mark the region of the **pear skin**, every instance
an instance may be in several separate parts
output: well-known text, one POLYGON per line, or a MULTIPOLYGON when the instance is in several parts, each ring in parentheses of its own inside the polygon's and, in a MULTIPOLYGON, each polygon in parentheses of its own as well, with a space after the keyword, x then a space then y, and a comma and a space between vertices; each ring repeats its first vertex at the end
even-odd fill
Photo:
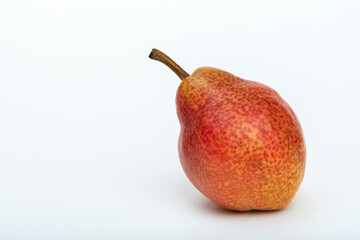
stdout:
POLYGON ((299 121, 289 105, 272 89, 262 84, 242 79, 224 71, 213 68, 204 67, 196 70, 193 74, 182 81, 178 89, 176 99, 177 113, 181 126, 181 130, 178 147, 181 164, 187 176, 196 188, 216 204, 226 209, 242 211, 255 210, 274 210, 283 208, 290 203, 304 178, 306 153, 303 135, 299 121))

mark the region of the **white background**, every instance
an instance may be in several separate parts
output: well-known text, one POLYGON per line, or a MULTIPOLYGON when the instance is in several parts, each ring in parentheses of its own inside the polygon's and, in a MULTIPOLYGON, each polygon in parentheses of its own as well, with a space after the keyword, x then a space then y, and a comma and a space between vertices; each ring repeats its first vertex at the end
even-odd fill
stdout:
POLYGON ((300 239, 360 239, 359 147, 360 97, 360 2, 355 0, 213 1, 182 0, 132 1, 113 0, 9 1, 1 0, 0 5, 0 240, 31 239, 300 239), (221 68, 241 77, 262 82, 277 90, 292 107, 302 123, 308 150, 306 176, 292 203, 282 211, 240 213, 225 211, 215 206, 194 188, 183 173, 177 156, 177 143, 179 127, 175 109, 175 94, 180 81, 169 69, 157 62, 147 59, 152 47, 162 49, 190 73, 198 67, 206 65, 221 68))

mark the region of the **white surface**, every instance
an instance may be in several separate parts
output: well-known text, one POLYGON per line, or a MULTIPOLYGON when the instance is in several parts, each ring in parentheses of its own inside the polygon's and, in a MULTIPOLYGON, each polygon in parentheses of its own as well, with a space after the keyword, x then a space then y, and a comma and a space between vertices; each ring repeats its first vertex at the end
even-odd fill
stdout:
POLYGON ((75 0, 53 1, 0 1, 0 240, 47 239, 360 239, 360 203, 359 185, 360 60, 360 1, 321 1, 184 1, 95 1, 75 0), (295 110, 303 126, 308 152, 306 175, 302 185, 293 202, 283 211, 238 213, 225 211, 215 206, 192 186, 181 169, 177 154, 178 123, 175 110, 175 93, 180 81, 169 69, 147 57, 153 47, 159 48, 168 54, 190 73, 198 67, 206 65, 221 68, 241 77, 262 82, 276 89, 295 110))

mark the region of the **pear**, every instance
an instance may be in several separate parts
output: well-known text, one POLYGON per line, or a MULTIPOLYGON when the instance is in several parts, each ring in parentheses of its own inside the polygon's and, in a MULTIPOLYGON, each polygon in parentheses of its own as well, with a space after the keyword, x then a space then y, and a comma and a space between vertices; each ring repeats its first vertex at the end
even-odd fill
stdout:
POLYGON ((184 172, 193 185, 208 198, 220 207, 230 210, 240 211, 259 210, 274 210, 281 209, 288 205, 295 195, 304 177, 306 157, 306 149, 302 130, 298 119, 292 109, 276 91, 265 85, 254 81, 245 80, 220 69, 208 67, 202 67, 195 70, 191 76, 187 73, 165 54, 158 50, 153 49, 149 57, 165 64, 169 67, 179 76, 182 81, 177 91, 176 100, 177 113, 181 128, 178 146, 179 157, 184 172))

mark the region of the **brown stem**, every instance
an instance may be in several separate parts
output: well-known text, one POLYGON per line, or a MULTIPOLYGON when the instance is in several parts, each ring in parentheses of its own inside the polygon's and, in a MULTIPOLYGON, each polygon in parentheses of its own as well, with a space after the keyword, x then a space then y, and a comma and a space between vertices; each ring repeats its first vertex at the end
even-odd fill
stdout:
POLYGON ((149 58, 156 60, 161 62, 167 66, 175 73, 179 76, 181 80, 182 80, 188 77, 190 75, 185 71, 176 63, 169 57, 164 53, 159 50, 155 49, 152 49, 151 54, 150 52, 149 58))

